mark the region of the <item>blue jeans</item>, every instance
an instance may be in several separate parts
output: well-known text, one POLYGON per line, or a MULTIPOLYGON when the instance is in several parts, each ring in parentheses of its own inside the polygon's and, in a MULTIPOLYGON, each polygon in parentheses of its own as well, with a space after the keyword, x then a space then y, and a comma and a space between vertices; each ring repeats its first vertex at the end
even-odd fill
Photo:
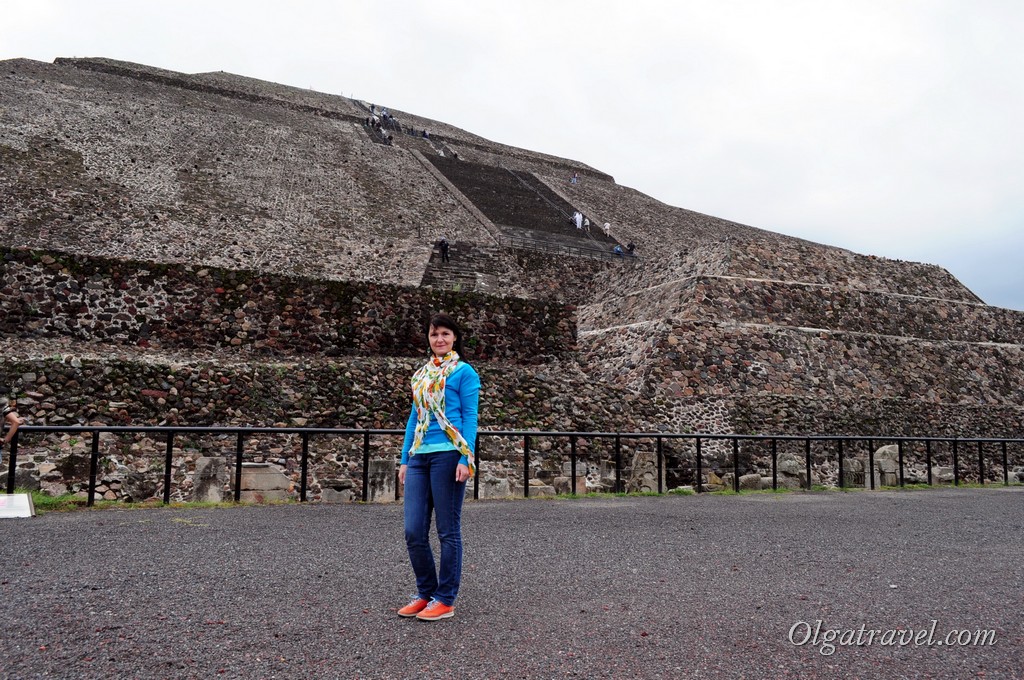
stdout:
POLYGON ((466 483, 455 481, 456 468, 461 457, 457 450, 416 454, 409 457, 406 469, 404 507, 405 536, 411 563, 415 574, 419 597, 438 600, 449 606, 453 605, 457 595, 461 578, 462 556, 461 513, 466 483), (429 537, 432 514, 436 516, 436 525, 440 546, 440 570, 436 570, 429 537))

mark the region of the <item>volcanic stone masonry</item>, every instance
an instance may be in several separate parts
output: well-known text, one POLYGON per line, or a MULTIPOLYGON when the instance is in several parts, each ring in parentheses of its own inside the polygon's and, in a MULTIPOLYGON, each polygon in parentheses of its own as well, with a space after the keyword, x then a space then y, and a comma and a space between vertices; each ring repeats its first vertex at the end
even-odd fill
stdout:
MULTIPOLYGON (((469 329, 468 357, 484 378, 480 421, 486 430, 514 429, 731 434, 826 434, 874 436, 879 450, 890 436, 1020 437, 1024 421, 1024 312, 989 307, 941 267, 857 254, 663 204, 582 163, 493 142, 450 125, 393 109, 392 144, 381 144, 366 123, 378 109, 368 102, 221 73, 187 74, 106 59, 60 59, 51 64, 18 58, 0 63, 0 298, 3 383, 33 424, 253 425, 402 428, 409 411, 407 380, 424 355, 422 322, 435 309, 453 312, 469 329), (601 231, 589 237, 566 227, 566 210, 580 210, 601 231), (637 258, 608 258, 611 245, 637 244, 637 258), (434 244, 443 234, 452 244, 453 262, 441 263, 434 244)), ((165 442, 142 435, 102 435, 100 494, 108 499, 161 497, 165 442)), ((177 499, 231 497, 235 437, 203 436, 174 439, 171 496, 177 499)), ((20 440, 17 480, 56 493, 81 493, 89 470, 82 435, 26 433, 20 440)), ((296 497, 302 442, 294 433, 247 438, 245 491, 258 498, 296 497)), ((311 440, 310 497, 326 501, 360 497, 362 437, 326 436, 311 440)), ((734 470, 730 443, 706 441, 698 480, 693 440, 666 440, 662 447, 667 488, 729 486, 734 470)), ((523 493, 522 438, 484 438, 480 476, 485 496, 523 493)), ((531 442, 530 489, 536 494, 569 490, 568 441, 537 436, 531 442)), ((805 479, 802 445, 783 441, 779 449, 782 484, 838 483, 837 453, 824 443, 812 446, 813 479, 805 479)), ((630 491, 657 488, 656 440, 622 440, 623 483, 630 491)), ((580 483, 590 490, 614 488, 611 439, 580 439, 580 483)), ((393 499, 398 436, 373 437, 369 497, 393 499)), ((849 444, 846 482, 892 481, 892 455, 883 452, 869 471, 867 443, 849 444)), ((772 460, 764 444, 743 442, 737 459, 744 487, 766 485, 772 460)), ((923 445, 911 443, 905 449, 909 479, 926 479, 923 445)), ((936 480, 948 481, 952 449, 938 444, 931 453, 936 480)), ((1012 478, 1024 473, 1024 446, 1009 445, 1012 478)), ((978 479, 977 457, 963 458, 963 479, 978 479)), ((998 465, 986 466, 986 479, 998 480, 998 465)))

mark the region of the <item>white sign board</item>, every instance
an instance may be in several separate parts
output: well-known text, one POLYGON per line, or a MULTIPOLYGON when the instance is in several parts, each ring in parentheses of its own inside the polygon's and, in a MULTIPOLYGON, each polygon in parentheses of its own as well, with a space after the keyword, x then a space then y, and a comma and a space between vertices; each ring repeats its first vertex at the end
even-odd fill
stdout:
POLYGON ((0 494, 0 519, 5 518, 16 518, 31 517, 35 515, 32 499, 30 494, 14 494, 4 495, 0 494))

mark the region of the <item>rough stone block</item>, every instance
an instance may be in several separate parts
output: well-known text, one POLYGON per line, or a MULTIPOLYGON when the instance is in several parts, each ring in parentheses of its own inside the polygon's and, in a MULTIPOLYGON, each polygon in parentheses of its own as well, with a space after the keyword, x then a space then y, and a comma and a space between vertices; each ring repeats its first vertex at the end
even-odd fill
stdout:
POLYGON ((481 480, 480 491, 481 498, 508 498, 514 496, 514 490, 509 480, 495 477, 486 477, 481 480))
POLYGON ((63 495, 67 493, 68 489, 64 483, 45 480, 40 483, 40 490, 45 493, 54 497, 63 495))
MULTIPOLYGON (((22 489, 29 491, 36 491, 40 489, 41 485, 39 479, 33 475, 30 470, 18 468, 15 473, 15 488, 22 489)), ((7 475, 6 465, 3 466, 5 468, 0 476, 6 483, 7 475)), ((7 462, 5 458, 5 463, 7 462)))
MULTIPOLYGON (((572 494, 571 476, 561 476, 552 479, 552 486, 555 490, 557 494, 572 494)), ((577 476, 576 481, 576 494, 583 494, 587 492, 586 477, 582 476, 577 476)))
POLYGON ((531 481, 529 493, 531 497, 555 496, 556 494, 554 487, 550 485, 541 484, 535 485, 531 481))
POLYGON ((247 491, 268 492, 283 490, 287 491, 291 486, 291 480, 275 465, 268 463, 242 463, 241 486, 243 493, 247 491))
POLYGON ((370 459, 368 478, 369 482, 368 497, 369 502, 394 502, 395 498, 396 476, 396 468, 394 459, 370 459))
MULTIPOLYGON (((740 476, 740 490, 760 490, 762 477, 758 474, 749 474, 740 476)), ((770 483, 770 477, 769 479, 769 485, 770 483)))
POLYGON ((805 461, 799 459, 793 455, 783 455, 778 457, 777 464, 777 471, 779 475, 798 475, 805 470, 806 465, 805 461))
MULTIPOLYGON (((803 476, 783 475, 779 474, 777 480, 778 488, 792 489, 793 490, 803 488, 803 476)), ((769 480, 769 489, 770 487, 770 478, 769 480)))
POLYGON ((327 487, 322 489, 321 498, 322 502, 327 503, 340 503, 352 501, 353 494, 351 489, 338 489, 327 487))
MULTIPOLYGON (((199 502, 211 502, 218 503, 225 500, 224 489, 230 478, 229 469, 224 459, 220 457, 202 457, 197 460, 193 481, 192 500, 199 502)), ((243 470, 243 483, 245 478, 243 470)))

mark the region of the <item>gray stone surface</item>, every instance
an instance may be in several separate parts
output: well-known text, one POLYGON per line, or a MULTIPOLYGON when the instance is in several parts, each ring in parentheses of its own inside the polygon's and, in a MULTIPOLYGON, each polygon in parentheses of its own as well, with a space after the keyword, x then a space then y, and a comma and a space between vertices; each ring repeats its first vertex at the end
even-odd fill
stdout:
POLYGON ((739 479, 739 485, 741 490, 756 490, 761 488, 761 474, 747 474, 745 475, 741 475, 739 479))
POLYGON ((513 484, 508 479, 496 477, 492 475, 486 475, 481 478, 480 487, 480 494, 482 498, 496 499, 499 498, 508 498, 515 495, 515 489, 513 484))
MULTIPOLYGON (((558 476, 551 481, 556 494, 571 494, 573 490, 572 488, 573 478, 570 476, 558 476)), ((578 474, 575 481, 575 493, 580 494, 587 493, 587 477, 578 474)))
POLYGON ((394 505, 323 505, 56 513, 4 523, 0 563, 11 566, 0 583, 5 605, 2 675, 12 678, 211 677, 253 678, 398 677, 521 678, 983 678, 1010 679, 1024 676, 1020 637, 1024 616, 1018 603, 1024 550, 1024 490, 995 488, 868 493, 765 494, 738 497, 682 496, 467 503, 464 510, 465 555, 462 588, 453 619, 432 625, 395 616, 414 586, 402 535, 402 509, 394 505), (809 644, 797 648, 786 639, 794 623, 820 621, 825 629, 927 629, 935 619, 939 634, 955 629, 995 629, 995 645, 974 647, 846 646, 827 657, 809 644))
MULTIPOLYGON (((193 489, 193 500, 203 502, 221 502, 225 500, 225 487, 230 479, 230 471, 224 459, 220 457, 203 457, 196 461, 193 489)), ((243 471, 243 482, 246 481, 243 471)))
MULTIPOLYGON (((5 251, 0 273, 2 370, 37 424, 296 424, 388 427, 402 424, 409 366, 390 365, 384 356, 418 354, 415 337, 425 309, 455 309, 472 323, 485 386, 481 414, 486 427, 580 430, 1016 436, 1024 423, 1024 312, 990 308, 941 267, 853 253, 665 205, 582 163, 496 143, 438 121, 401 113, 407 122, 432 131, 430 143, 399 137, 391 147, 376 143, 361 124, 367 103, 223 73, 193 75, 102 59, 39 62, 14 58, 0 68, 0 230, 6 243, 34 250, 5 251), (528 230, 499 199, 488 208, 503 217, 481 220, 483 201, 440 179, 431 158, 473 173, 514 170, 568 205, 611 225, 614 238, 639 244, 640 259, 612 264, 493 246, 493 227, 528 230), (434 240, 442 233, 476 251, 489 270, 462 273, 489 283, 493 296, 423 291, 434 240), (492 339, 516 338, 537 369, 510 370, 492 339), (578 169, 584 181, 569 186, 565 178, 578 169)), ((175 447, 172 497, 190 497, 197 457, 219 454, 217 442, 175 447)), ((122 459, 132 474, 153 475, 152 440, 119 444, 103 439, 104 460, 122 459)), ((623 488, 653 489, 651 446, 626 453, 623 488)), ((312 478, 315 496, 320 477, 358 475, 356 453, 329 450, 312 478)), ((82 448, 55 435, 34 446, 61 463, 83 458, 82 448)), ((608 448, 592 447, 592 487, 612 488, 608 448)), ((69 465, 46 479, 49 488, 81 493, 82 476, 69 465)), ((514 447, 504 446, 496 456, 509 493, 519 484, 514 447)), ((817 450, 811 483, 836 484, 837 466, 817 450)), ((708 442, 705 464, 721 470, 730 464, 727 445, 708 442)), ((744 451, 741 473, 767 473, 764 451, 744 451)), ((103 498, 125 497, 125 479, 101 484, 103 498)), ((294 439, 278 456, 296 482, 294 439)), ((921 479, 919 449, 907 479, 921 479)), ((36 460, 19 463, 35 479, 36 460)))
POLYGON ((282 501, 293 497, 294 484, 290 478, 282 472, 278 466, 268 463, 242 463, 240 500, 250 502, 282 501))

